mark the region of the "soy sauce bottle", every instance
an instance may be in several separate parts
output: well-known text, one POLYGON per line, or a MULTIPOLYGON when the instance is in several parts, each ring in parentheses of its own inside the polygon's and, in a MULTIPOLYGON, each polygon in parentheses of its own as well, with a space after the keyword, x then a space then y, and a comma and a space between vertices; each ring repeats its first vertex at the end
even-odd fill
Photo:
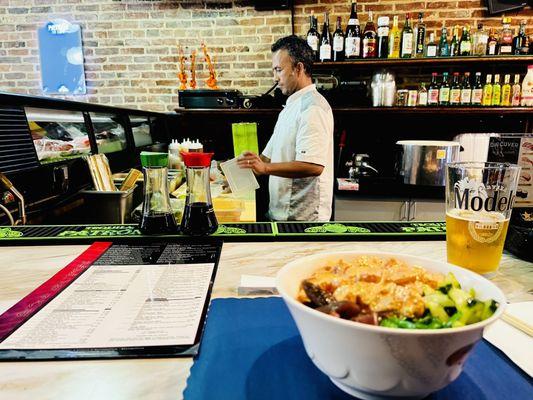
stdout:
POLYGON ((186 235, 195 236, 203 236, 215 233, 218 227, 218 222, 213 208, 210 189, 209 178, 209 170, 211 159, 213 153, 192 152, 187 153, 183 152, 182 155, 186 168, 187 191, 186 202, 181 223, 181 232, 186 235))
POLYGON ((142 210, 142 215, 139 227, 140 231, 144 234, 166 234, 177 233, 178 229, 176 221, 170 205, 168 186, 168 172, 167 168, 168 162, 168 153, 141 152, 140 156, 143 167, 144 179, 144 200, 142 210))

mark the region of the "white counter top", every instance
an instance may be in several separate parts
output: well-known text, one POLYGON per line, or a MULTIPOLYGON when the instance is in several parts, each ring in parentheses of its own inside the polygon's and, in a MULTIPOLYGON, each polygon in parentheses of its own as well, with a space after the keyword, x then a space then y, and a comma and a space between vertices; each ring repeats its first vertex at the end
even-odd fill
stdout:
MULTIPOLYGON (((13 400, 24 399, 54 400, 71 399, 83 400, 110 399, 116 400, 125 399, 161 400, 182 398, 182 394, 192 362, 190 358, 176 359, 105 360, 18 362, 0 362, 0 398, 13 400)), ((213 297, 237 297, 237 288, 242 274, 274 276, 278 269, 291 259, 323 251, 348 250, 391 251, 446 260, 445 241, 413 241, 408 242, 276 242, 254 243, 228 243, 224 244, 218 272, 213 291, 213 297)), ((57 246, 0 247, 0 312, 4 311, 22 298, 65 266, 88 247, 87 245, 57 246)), ((533 300, 533 263, 525 262, 505 253, 498 272, 492 280, 503 290, 510 302, 533 300)))

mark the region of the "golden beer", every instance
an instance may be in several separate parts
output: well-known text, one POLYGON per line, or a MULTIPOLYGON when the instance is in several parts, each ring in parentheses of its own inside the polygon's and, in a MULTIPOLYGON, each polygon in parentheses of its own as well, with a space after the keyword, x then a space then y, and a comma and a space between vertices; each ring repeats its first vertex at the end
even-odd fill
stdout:
POLYGON ((491 273, 497 271, 502 254, 510 218, 499 212, 492 212, 452 209, 446 213, 446 225, 447 257, 448 262, 468 269, 481 274, 491 273))

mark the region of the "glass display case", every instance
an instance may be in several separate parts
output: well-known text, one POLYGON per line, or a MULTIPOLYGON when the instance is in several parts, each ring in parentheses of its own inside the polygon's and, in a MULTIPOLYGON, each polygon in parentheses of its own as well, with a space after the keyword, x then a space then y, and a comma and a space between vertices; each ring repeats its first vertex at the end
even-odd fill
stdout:
POLYGON ((93 127, 97 145, 98 153, 113 153, 121 151, 127 148, 126 130, 124 125, 124 121, 122 117, 118 115, 105 113, 93 112, 89 113, 93 127))
POLYGON ((41 164, 53 163, 83 156, 91 153, 91 148, 88 133, 83 114, 81 111, 72 111, 29 107, 25 107, 25 110, 32 139, 39 160, 41 164))
POLYGON ((151 122, 150 117, 145 116, 141 116, 129 115, 132 132, 135 146, 136 148, 143 147, 151 145, 154 143, 153 138, 151 132, 151 122))

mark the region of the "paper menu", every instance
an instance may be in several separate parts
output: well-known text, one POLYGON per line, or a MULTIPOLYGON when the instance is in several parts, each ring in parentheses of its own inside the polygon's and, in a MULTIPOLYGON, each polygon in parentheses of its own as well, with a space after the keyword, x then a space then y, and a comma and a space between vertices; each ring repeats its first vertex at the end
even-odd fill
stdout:
MULTIPOLYGON (((146 355, 150 347, 172 346, 177 347, 193 346, 199 342, 221 246, 221 242, 217 244, 172 243, 157 243, 139 246, 127 245, 113 245, 104 252, 71 282, 63 287, 56 283, 49 287, 60 287, 58 293, 45 305, 34 313, 27 311, 35 301, 31 297, 38 289, 0 316, 0 325, 4 326, 13 314, 13 308, 18 314, 25 313, 32 314, 22 325, 12 331, 0 344, 0 358, 5 358, 7 352, 19 349, 28 351, 46 349, 64 350, 126 348, 138 349, 140 356, 146 355), (26 305, 16 310, 17 305, 26 305)), ((76 265, 69 265, 63 270, 74 269, 76 265)))

